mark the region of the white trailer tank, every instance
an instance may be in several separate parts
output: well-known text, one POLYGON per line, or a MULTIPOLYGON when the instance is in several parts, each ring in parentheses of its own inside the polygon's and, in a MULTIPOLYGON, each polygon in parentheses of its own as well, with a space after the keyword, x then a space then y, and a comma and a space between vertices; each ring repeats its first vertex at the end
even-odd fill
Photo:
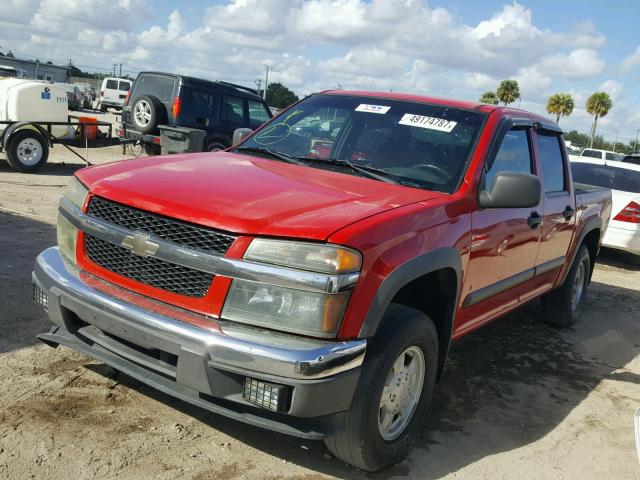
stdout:
MULTIPOLYGON (((41 81, 6 77, 8 78, 0 78, 0 121, 58 122, 68 122, 68 115, 67 94, 65 90, 52 84, 41 81)), ((52 126, 52 133, 55 137, 64 138, 69 135, 69 126, 52 126)), ((4 131, 5 125, 0 125, 0 132, 4 131)))

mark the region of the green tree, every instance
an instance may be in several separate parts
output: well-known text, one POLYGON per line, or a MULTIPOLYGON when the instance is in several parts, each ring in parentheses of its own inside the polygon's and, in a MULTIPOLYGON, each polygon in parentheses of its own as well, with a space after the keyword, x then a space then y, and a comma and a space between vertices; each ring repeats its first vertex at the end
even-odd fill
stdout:
POLYGON ((594 116, 594 120, 592 125, 590 137, 590 147, 593 147, 593 144, 596 131, 598 118, 606 116, 612 106, 612 102, 610 96, 604 92, 595 92, 587 100, 586 105, 586 109, 588 113, 594 116))
POLYGON ((285 86, 276 82, 268 85, 266 95, 266 101, 268 105, 278 108, 284 108, 298 101, 299 97, 285 86))
POLYGON ((505 106, 511 103, 520 98, 520 94, 518 82, 515 80, 503 80, 500 84, 496 92, 498 99, 503 102, 505 106))
POLYGON ((547 104, 546 109, 549 114, 556 114, 556 122, 559 123, 560 116, 567 116, 571 114, 574 108, 574 103, 573 99, 570 94, 566 93, 558 93, 549 97, 547 104))
POLYGON ((483 93, 481 97, 479 98, 479 102, 489 104, 497 105, 499 102, 499 100, 495 92, 491 91, 486 91, 488 92, 483 93))

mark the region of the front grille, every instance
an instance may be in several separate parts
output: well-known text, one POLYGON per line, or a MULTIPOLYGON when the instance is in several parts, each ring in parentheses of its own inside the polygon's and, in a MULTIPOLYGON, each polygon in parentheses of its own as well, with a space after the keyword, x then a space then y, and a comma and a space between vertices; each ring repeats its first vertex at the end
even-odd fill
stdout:
POLYGON ((214 275, 163 261, 153 257, 144 257, 136 255, 126 248, 102 240, 86 234, 85 239, 85 246, 88 258, 96 264, 119 275, 133 279, 151 286, 182 295, 193 297, 201 297, 205 296, 213 279, 214 275))
POLYGON ((92 197, 89 203, 87 213, 103 220, 137 232, 144 232, 152 236, 205 252, 224 255, 236 238, 232 235, 212 229, 192 224, 127 206, 99 197, 92 197))

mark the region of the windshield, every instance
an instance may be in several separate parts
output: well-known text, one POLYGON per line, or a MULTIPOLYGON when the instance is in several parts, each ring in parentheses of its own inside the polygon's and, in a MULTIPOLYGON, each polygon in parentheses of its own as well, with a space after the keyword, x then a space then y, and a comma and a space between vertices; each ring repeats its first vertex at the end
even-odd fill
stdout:
POLYGON ((339 95, 313 95, 277 118, 270 124, 242 144, 239 149, 267 150, 304 161, 310 166, 335 170, 352 175, 371 176, 381 180, 381 175, 392 182, 450 193, 457 188, 465 171, 474 144, 485 118, 483 113, 442 106, 379 98, 339 95))

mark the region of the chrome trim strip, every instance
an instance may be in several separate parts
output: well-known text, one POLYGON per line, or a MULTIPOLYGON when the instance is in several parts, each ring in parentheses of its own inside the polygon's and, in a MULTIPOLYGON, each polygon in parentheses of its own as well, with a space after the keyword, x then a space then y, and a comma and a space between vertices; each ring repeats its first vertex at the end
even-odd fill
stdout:
MULTIPOLYGON (((332 341, 313 339, 244 326, 237 326, 210 317, 200 316, 211 324, 211 329, 204 329, 169 316, 170 310, 165 314, 154 313, 143 305, 150 299, 140 296, 140 304, 130 298, 126 301, 91 287, 84 282, 78 270, 64 262, 57 247, 51 247, 38 255, 33 276, 35 282, 48 292, 51 299, 49 315, 53 322, 63 326, 63 307, 76 313, 80 318, 104 331, 115 328, 131 335, 144 336, 149 348, 168 343, 174 345, 177 353, 185 349, 191 351, 205 351, 208 366, 239 371, 247 374, 258 373, 291 379, 319 379, 360 367, 364 359, 367 341, 363 339, 347 341, 332 341)), ((93 276, 83 271, 82 275, 93 276)))
MULTIPOLYGON (((149 239, 159 246, 153 256, 164 261, 204 272, 227 277, 314 292, 333 294, 342 293, 353 289, 359 277, 359 272, 333 275, 305 271, 278 266, 222 257, 187 248, 150 235, 149 239)), ((60 202, 59 212, 78 229, 102 240, 121 246, 124 239, 137 232, 102 220, 85 213, 63 196, 60 202)))

